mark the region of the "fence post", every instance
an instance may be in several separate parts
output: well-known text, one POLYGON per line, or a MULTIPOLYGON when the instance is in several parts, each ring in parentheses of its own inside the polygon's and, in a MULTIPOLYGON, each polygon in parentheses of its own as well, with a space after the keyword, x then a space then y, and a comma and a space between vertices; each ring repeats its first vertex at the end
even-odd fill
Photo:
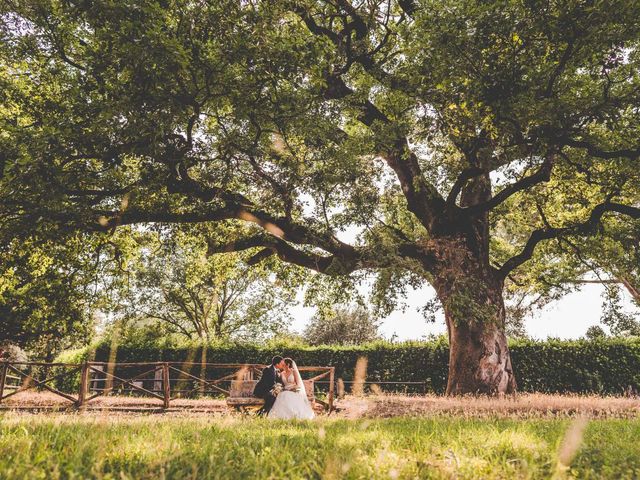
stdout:
POLYGON ((154 370, 154 374, 153 391, 157 393, 163 392, 163 369, 161 366, 157 366, 155 372, 154 370))
POLYGON ((167 362, 164 362, 162 366, 163 389, 164 397, 164 409, 169 409, 170 395, 169 372, 169 366, 167 362))
POLYGON ((0 370, 0 402, 1 404, 3 398, 4 392, 7 373, 8 367, 8 363, 5 361, 0 361, 2 365, 1 369, 0 370))
POLYGON ((335 367, 331 367, 329 378, 329 389, 328 400, 329 408, 329 412, 330 414, 333 409, 334 395, 335 371, 335 367))
POLYGON ((81 370, 80 384, 77 405, 79 409, 81 407, 85 404, 87 396, 89 379, 89 364, 85 361, 82 366, 81 370))

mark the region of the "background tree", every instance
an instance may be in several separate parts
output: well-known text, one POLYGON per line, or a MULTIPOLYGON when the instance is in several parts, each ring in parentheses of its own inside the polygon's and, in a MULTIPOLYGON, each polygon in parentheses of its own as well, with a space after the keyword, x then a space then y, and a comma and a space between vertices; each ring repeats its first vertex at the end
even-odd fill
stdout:
POLYGON ((62 349, 88 344, 92 337, 94 323, 92 313, 96 297, 93 283, 95 279, 94 258, 82 250, 87 247, 87 239, 77 236, 64 245, 13 242, 0 248, 0 343, 9 342, 29 351, 33 357, 51 361, 62 349))
POLYGON ((610 332, 613 336, 640 336, 640 323, 636 314, 624 311, 620 304, 620 289, 608 287, 605 291, 606 298, 601 318, 601 323, 607 326, 610 332))
POLYGON ((28 0, 3 3, 0 84, 2 91, 0 153, 3 169, 0 191, 4 237, 13 235, 60 236, 71 230, 106 232, 131 224, 207 222, 247 226, 224 239, 212 238, 209 251, 249 251, 251 265, 271 256, 333 277, 346 276, 353 281, 377 271, 376 297, 387 290, 390 297, 380 304, 392 305, 410 283, 431 282, 444 309, 450 344, 448 394, 512 392, 516 384, 505 337, 504 280, 520 272, 546 241, 594 235, 604 218, 639 218, 638 195, 639 24, 640 4, 632 0, 543 2, 436 0, 355 3, 317 0, 270 2, 197 2, 189 0, 94 3, 28 0), (522 212, 533 212, 525 222, 510 223, 509 214, 520 204, 522 212), (362 231, 353 245, 338 238, 346 227, 362 231))
POLYGON ((607 337, 606 333, 600 326, 596 325, 591 325, 587 330, 585 334, 585 337, 590 340, 602 339, 607 337))
POLYGON ((367 309, 363 307, 338 306, 330 312, 318 312, 311 320, 305 329, 303 335, 304 341, 311 345, 337 345, 360 344, 381 339, 379 331, 379 325, 367 309))
POLYGON ((290 322, 289 307, 295 303, 295 296, 300 278, 291 267, 265 262, 255 267, 246 266, 240 255, 212 256, 207 254, 207 245, 202 234, 194 235, 192 231, 173 230, 169 236, 147 236, 137 263, 131 266, 131 276, 125 287, 116 296, 118 302, 115 316, 130 325, 154 324, 168 334, 176 334, 190 340, 211 341, 241 340, 260 341, 286 331, 290 322))

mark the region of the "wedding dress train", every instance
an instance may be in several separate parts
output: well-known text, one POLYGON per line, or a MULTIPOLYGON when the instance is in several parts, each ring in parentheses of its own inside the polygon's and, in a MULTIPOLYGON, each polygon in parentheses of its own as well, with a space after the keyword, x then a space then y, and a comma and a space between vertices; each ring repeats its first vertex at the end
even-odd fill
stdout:
POLYGON ((313 419, 315 415, 309 401, 300 374, 294 362, 291 373, 287 376, 281 376, 284 383, 284 389, 277 396, 274 404, 268 414, 268 418, 281 419, 313 419))

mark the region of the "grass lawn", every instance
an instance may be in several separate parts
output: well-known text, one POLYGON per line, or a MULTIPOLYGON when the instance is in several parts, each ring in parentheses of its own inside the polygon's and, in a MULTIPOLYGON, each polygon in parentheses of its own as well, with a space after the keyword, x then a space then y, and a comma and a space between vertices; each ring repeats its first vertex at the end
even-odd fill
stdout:
POLYGON ((143 416, 108 414, 73 414, 32 415, 0 413, 0 479, 107 478, 111 479, 144 478, 288 478, 548 478, 552 477, 603 478, 640 478, 640 419, 595 419, 588 421, 582 433, 566 434, 577 425, 572 419, 467 418, 450 416, 424 418, 356 419, 321 419, 311 422, 277 422, 253 418, 197 416, 180 417, 155 415, 143 416), (568 443, 579 449, 567 469, 558 466, 559 453, 568 443))

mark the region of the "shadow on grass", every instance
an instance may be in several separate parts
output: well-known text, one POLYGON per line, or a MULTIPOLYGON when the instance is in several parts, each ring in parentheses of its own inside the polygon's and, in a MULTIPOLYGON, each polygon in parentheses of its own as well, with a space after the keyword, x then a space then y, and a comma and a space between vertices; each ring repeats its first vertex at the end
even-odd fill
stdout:
MULTIPOLYGON (((379 420, 319 420, 311 422, 275 422, 263 419, 241 418, 198 418, 64 415, 36 416, 6 414, 0 418, 0 478, 316 478, 548 478, 555 472, 558 448, 571 421, 564 419, 516 420, 512 419, 402 418, 379 420)), ((640 447, 636 444, 640 431, 640 419, 630 420, 593 420, 586 429, 583 443, 567 473, 584 478, 636 478, 640 472, 640 447)))

